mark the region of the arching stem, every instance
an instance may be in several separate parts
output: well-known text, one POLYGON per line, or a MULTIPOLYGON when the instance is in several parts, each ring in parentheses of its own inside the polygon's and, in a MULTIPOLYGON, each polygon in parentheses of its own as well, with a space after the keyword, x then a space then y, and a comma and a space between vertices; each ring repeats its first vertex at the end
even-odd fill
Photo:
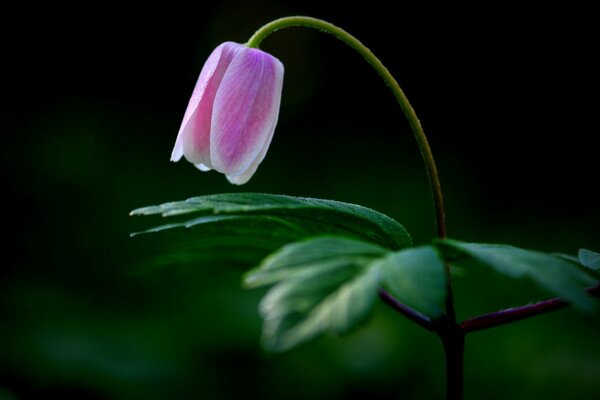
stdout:
MULTIPOLYGON (((345 43, 358 52, 377 72, 391 90, 408 121, 413 132, 421 153, 427 172, 432 193, 436 217, 437 235, 442 238, 446 238, 446 230, 445 211, 442 191, 436 164, 428 141, 421 124, 412 106, 396 80, 379 59, 374 55, 372 51, 356 38, 346 31, 328 22, 316 18, 301 16, 293 16, 275 20, 261 27, 250 39, 247 44, 249 47, 258 48, 264 39, 278 30, 291 27, 304 27, 318 30, 332 35, 345 43)), ((445 305, 447 314, 454 321, 455 315, 451 281, 448 266, 446 266, 447 296, 445 305)))
MULTIPOLYGON (((254 48, 258 48, 263 40, 276 31, 291 27, 302 27, 314 29, 330 34, 334 36, 358 52, 375 70, 389 87, 408 121, 417 143, 427 171, 429 182, 433 197, 437 235, 441 238, 447 237, 444 202, 438 172, 430 146, 421 124, 413 108, 396 80, 374 53, 356 38, 344 30, 328 22, 314 18, 302 16, 292 16, 283 18, 270 22, 259 29, 248 41, 247 46, 254 48)), ((446 318, 442 328, 434 330, 442 340, 447 360, 447 399, 458 400, 462 398, 462 378, 464 337, 456 320, 452 287, 450 276, 449 265, 445 265, 446 283, 447 287, 445 300, 446 318)), ((394 298, 381 289, 379 294, 386 303, 394 305, 405 315, 427 329, 432 329, 431 321, 403 305, 398 305, 394 298)))
POLYGON ((398 83, 389 71, 377 57, 363 44, 353 36, 344 30, 330 23, 315 18, 300 16, 293 16, 279 19, 271 22, 260 28, 250 39, 247 44, 249 47, 258 48, 261 42, 271 34, 279 30, 290 27, 303 27, 315 29, 332 35, 345 43, 362 55, 367 62, 372 66, 390 88, 407 119, 413 132, 425 164, 429 179, 435 205, 437 233, 439 237, 446 237, 445 211, 442 192, 437 169, 429 143, 419 120, 413 108, 398 83))

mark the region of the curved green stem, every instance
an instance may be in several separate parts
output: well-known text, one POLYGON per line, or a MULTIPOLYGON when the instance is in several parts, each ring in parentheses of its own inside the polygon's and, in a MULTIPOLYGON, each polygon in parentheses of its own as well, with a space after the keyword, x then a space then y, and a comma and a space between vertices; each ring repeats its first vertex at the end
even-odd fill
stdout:
MULTIPOLYGON (((443 197, 438 172, 430 146, 421 124, 413 108, 396 80, 379 59, 363 43, 346 31, 328 22, 314 18, 302 16, 293 16, 275 20, 261 27, 248 41, 247 46, 254 48, 258 48, 261 42, 271 34, 279 30, 290 27, 304 27, 318 30, 332 35, 345 43, 362 55, 367 62, 373 67, 392 91, 400 107, 408 120, 420 150, 426 168, 433 197, 436 219, 437 233, 440 238, 446 237, 446 230, 445 211, 443 197)), ((447 286, 446 313, 455 321, 455 317, 452 290, 448 265, 446 269, 447 286)))
MULTIPOLYGON (((330 23, 315 18, 299 16, 278 19, 263 26, 248 40, 247 47, 258 48, 261 42, 271 34, 279 30, 290 27, 305 27, 318 30, 332 35, 344 42, 359 53, 376 71, 392 91, 400 107, 408 120, 417 142, 427 171, 434 202, 438 237, 446 238, 446 231, 445 212, 441 187, 436 165, 426 136, 419 120, 415 112, 398 83, 381 61, 363 44, 353 36, 344 30, 330 23)), ((445 270, 447 290, 445 302, 446 316, 436 321, 432 321, 398 302, 383 290, 380 290, 380 296, 386 303, 390 304, 404 315, 427 329, 435 331, 442 340, 446 356, 447 396, 449 400, 458 400, 462 398, 462 383, 464 335, 456 321, 449 265, 445 264, 445 270)))
POLYGON ((366 46, 353 36, 344 30, 330 23, 315 18, 300 16, 293 16, 279 19, 271 22, 260 28, 250 39, 246 45, 256 49, 264 39, 276 31, 290 27, 305 27, 319 30, 332 35, 339 39, 351 47, 364 57, 367 62, 372 66, 390 88, 409 122, 418 144, 428 173, 436 211, 436 220, 438 237, 446 237, 446 230, 445 215, 442 192, 436 165, 426 136, 418 118, 402 89, 386 67, 382 63, 366 46))

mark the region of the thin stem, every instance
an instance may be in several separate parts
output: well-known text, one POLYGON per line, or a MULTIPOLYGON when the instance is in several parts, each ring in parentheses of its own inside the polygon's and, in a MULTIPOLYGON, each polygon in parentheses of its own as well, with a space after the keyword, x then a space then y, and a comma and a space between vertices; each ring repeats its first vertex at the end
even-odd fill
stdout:
POLYGON ((382 289, 379 290, 379 295, 382 300, 391 307, 412 321, 416 323, 420 326, 430 331, 434 331, 434 327, 430 318, 411 308, 398 301, 398 300, 382 289))
POLYGON ((372 66, 390 88, 403 112, 408 120, 422 155, 429 177, 436 213, 436 221, 438 237, 446 238, 445 209, 439 176, 432 152, 421 124, 411 104, 396 80, 389 71, 370 49, 348 32, 328 22, 314 18, 302 16, 293 16, 275 20, 261 27, 250 39, 247 44, 249 47, 258 48, 264 39, 278 30, 291 27, 304 27, 318 30, 332 35, 345 43, 362 55, 367 62, 372 66))
MULTIPOLYGON (((392 91, 399 105, 406 117, 413 132, 426 168, 433 197, 436 218, 437 234, 441 239, 447 237, 444 202, 438 172, 430 146, 421 124, 411 104, 396 80, 389 71, 370 49, 348 32, 328 22, 316 18, 301 16, 293 16, 275 20, 261 27, 250 39, 247 44, 250 48, 258 48, 263 40, 276 31, 290 27, 304 27, 318 30, 332 35, 345 43, 358 52, 376 71, 392 91)), ((447 264, 445 272, 447 285, 446 312, 451 319, 455 321, 455 315, 452 288, 449 267, 447 264)))
MULTIPOLYGON (((463 332, 468 333, 487 329, 550 312, 564 308, 570 305, 569 302, 561 298, 556 298, 518 307, 506 309, 482 315, 465 320, 460 325, 463 332)), ((596 297, 600 296, 600 285, 592 288, 587 289, 588 294, 596 297)))

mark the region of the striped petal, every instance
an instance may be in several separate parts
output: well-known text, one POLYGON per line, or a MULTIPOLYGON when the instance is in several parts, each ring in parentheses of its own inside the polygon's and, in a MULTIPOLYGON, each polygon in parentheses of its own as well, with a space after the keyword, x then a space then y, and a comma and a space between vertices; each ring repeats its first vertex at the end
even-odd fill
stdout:
POLYGON ((280 61, 263 51, 243 47, 236 53, 223 77, 214 101, 210 138, 210 158, 213 168, 225 174, 232 183, 243 184, 250 178, 265 155, 271 140, 277 120, 281 97, 284 69, 280 61))
POLYGON ((203 164, 207 169, 211 167, 210 152, 210 127, 214 101, 217 91, 230 64, 235 55, 243 46, 230 42, 226 42, 217 47, 209 57, 201 71, 184 116, 171 157, 171 161, 179 161, 183 155, 189 161, 195 164, 203 164))
POLYGON ((246 171, 239 175, 235 176, 230 175, 226 175, 226 177, 231 184, 241 185, 247 183, 256 171, 259 165, 263 160, 266 155, 268 149, 274 133, 275 127, 275 123, 272 128, 271 132, 268 138, 263 147, 256 158, 251 164, 246 171))

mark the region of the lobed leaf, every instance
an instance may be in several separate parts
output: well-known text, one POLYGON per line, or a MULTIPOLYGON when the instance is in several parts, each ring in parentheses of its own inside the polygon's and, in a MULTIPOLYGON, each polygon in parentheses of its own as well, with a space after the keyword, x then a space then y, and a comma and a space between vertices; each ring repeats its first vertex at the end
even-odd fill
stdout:
POLYGON ((414 307, 433 318, 440 317, 446 288, 443 262, 431 246, 405 249, 394 253, 374 244, 354 239, 328 236, 294 243, 285 246, 265 259, 259 267, 246 274, 244 282, 247 287, 274 285, 261 301, 260 310, 264 319, 263 344, 270 350, 281 351, 289 349, 307 341, 324 332, 343 334, 361 323, 369 314, 382 284, 392 291, 393 295, 410 306, 414 307))
POLYGON ((289 244, 265 259, 260 266, 246 275, 244 281, 247 286, 252 287, 275 284, 267 293, 260 304, 260 312, 264 319, 263 342, 266 348, 275 351, 284 351, 307 341, 324 332, 343 334, 362 322, 369 314, 376 298, 379 282, 377 269, 372 267, 372 262, 387 253, 385 249, 367 242, 341 237, 322 237, 315 239, 289 244))
POLYGON ((583 290, 596 282, 593 278, 579 269, 575 265, 561 257, 539 252, 522 249, 506 245, 466 243, 454 240, 445 239, 437 242, 438 246, 444 253, 448 261, 456 261, 466 257, 474 260, 485 266, 492 268, 498 272, 513 277, 519 277, 528 276, 544 288, 568 300, 581 310, 590 311, 594 308, 595 304, 591 298, 583 290))
POLYGON ((248 272, 244 278, 244 284, 250 288, 272 284, 282 279, 289 278, 294 274, 305 273, 314 270, 331 268, 338 264, 359 264, 387 254, 387 250, 375 244, 348 238, 330 236, 332 237, 323 237, 292 243, 283 247, 278 251, 265 258, 258 267, 248 272))

